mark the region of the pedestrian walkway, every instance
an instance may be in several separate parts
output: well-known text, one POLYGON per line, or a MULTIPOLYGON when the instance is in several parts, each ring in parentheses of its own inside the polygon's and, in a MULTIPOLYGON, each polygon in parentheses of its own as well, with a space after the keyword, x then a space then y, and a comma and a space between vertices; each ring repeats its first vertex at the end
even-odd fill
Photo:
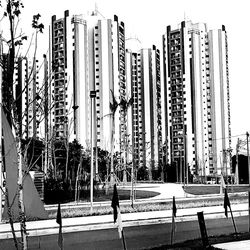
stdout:
POLYGON ((152 191, 160 193, 160 194, 148 199, 165 199, 172 198, 173 196, 181 198, 184 198, 185 196, 185 192, 182 187, 183 186, 182 184, 170 183, 144 183, 140 183, 136 184, 136 190, 139 190, 152 191))
POLYGON ((219 248, 225 250, 238 250, 236 249, 245 250, 249 250, 250 248, 250 240, 246 240, 242 241, 238 241, 225 243, 223 243, 213 245, 214 247, 219 248))

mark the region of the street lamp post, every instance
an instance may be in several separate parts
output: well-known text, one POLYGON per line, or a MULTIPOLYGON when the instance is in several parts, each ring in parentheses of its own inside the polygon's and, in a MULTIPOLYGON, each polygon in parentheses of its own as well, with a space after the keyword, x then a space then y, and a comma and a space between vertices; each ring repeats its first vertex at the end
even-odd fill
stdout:
POLYGON ((180 157, 176 158, 175 164, 176 170, 176 181, 178 184, 179 180, 179 158, 180 157))
POLYGON ((236 146, 236 168, 235 172, 236 184, 239 184, 239 151, 240 139, 238 138, 236 146))
POLYGON ((132 162, 131 175, 131 194, 132 206, 133 208, 134 198, 135 200, 134 191, 134 166, 132 165, 134 165, 132 162))
POLYGON ((224 149, 223 152, 223 161, 225 168, 226 183, 227 186, 228 183, 228 178, 227 163, 227 149, 224 149))
MULTIPOLYGON (((2 189, 2 182, 3 184, 2 175, 2 69, 0 69, 0 186, 2 189)), ((2 221, 2 204, 3 196, 2 191, 0 188, 0 224, 2 221)), ((0 54, 1 52, 1 46, 0 48, 0 54)))
POLYGON ((94 145, 94 102, 96 95, 96 91, 92 90, 91 92, 90 90, 91 106, 91 162, 90 185, 90 205, 91 213, 93 210, 93 179, 94 157, 93 147, 94 145))
POLYGON ((180 183, 184 182, 183 181, 183 168, 182 157, 182 153, 181 152, 183 151, 180 151, 179 157, 180 163, 180 167, 179 165, 180 169, 180 183))
POLYGON ((246 132, 246 139, 247 149, 247 153, 248 167, 248 176, 249 186, 250 184, 250 167, 249 152, 249 134, 250 133, 246 132))
MULTIPOLYGON (((126 150, 125 154, 126 152, 125 161, 127 167, 128 161, 128 153, 132 153, 132 157, 133 157, 132 161, 131 174, 131 196, 130 194, 131 198, 131 206, 133 207, 134 202, 135 198, 134 191, 134 157, 133 152, 132 152, 131 152, 129 147, 130 141, 127 137, 131 136, 128 134, 126 134, 126 150)), ((133 146, 131 147, 133 148, 133 146)), ((131 150, 133 151, 133 149, 131 150)))
POLYGON ((127 172, 128 158, 129 142, 128 136, 129 137, 130 135, 126 133, 124 136, 124 155, 123 170, 123 183, 127 183, 127 175, 126 170, 127 172))

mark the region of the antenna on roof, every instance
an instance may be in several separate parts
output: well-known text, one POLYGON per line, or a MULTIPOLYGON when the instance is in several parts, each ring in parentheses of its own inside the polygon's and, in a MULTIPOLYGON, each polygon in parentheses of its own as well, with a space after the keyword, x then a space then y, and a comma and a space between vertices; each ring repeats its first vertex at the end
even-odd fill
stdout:
POLYGON ((185 11, 184 12, 184 21, 187 22, 191 21, 191 20, 188 15, 187 15, 185 11))
POLYGON ((97 2, 95 2, 95 13, 97 13, 98 9, 97 2))
POLYGON ((102 15, 103 14, 99 12, 97 2, 95 2, 95 8, 94 12, 96 16, 97 14, 97 13, 103 17, 104 18, 106 18, 102 15))

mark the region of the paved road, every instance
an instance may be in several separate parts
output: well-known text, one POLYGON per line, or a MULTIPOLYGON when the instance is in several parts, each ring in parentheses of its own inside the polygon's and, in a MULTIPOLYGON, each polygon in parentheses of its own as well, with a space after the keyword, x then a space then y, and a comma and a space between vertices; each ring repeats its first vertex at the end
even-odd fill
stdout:
MULTIPOLYGON (((113 228, 111 229, 66 233, 64 235, 64 250, 71 249, 105 250, 122 249, 122 245, 121 241, 118 237, 117 229, 113 228)), ((124 229, 126 240, 128 250, 149 249, 152 247, 162 244, 169 244, 170 238, 171 224, 163 224, 127 227, 124 229)), ((184 241, 188 239, 200 238, 199 226, 197 221, 177 222, 176 242, 184 241)), ((229 219, 223 218, 225 219, 216 219, 206 220, 207 231, 209 236, 214 235, 229 234, 234 232, 234 231, 230 217, 229 219)), ((47 235, 45 236, 33 237, 29 238, 29 249, 45 249, 47 250, 58 249, 57 242, 57 235, 47 235)), ((245 216, 235 218, 237 228, 239 232, 247 231, 248 227, 248 218, 245 216)), ((0 240, 0 249, 11 250, 9 249, 14 249, 13 240, 0 240)))

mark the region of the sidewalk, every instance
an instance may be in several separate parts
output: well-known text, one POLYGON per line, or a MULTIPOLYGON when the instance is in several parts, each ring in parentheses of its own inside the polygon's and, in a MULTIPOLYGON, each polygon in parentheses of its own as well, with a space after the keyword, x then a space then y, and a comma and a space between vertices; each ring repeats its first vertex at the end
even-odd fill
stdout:
POLYGON ((153 184, 143 183, 140 183, 136 184, 136 190, 140 190, 151 191, 160 193, 160 194, 154 197, 148 199, 166 199, 171 198, 174 196, 177 198, 185 198, 186 196, 186 194, 182 187, 183 186, 182 184, 168 183, 159 184, 151 183, 153 184))

